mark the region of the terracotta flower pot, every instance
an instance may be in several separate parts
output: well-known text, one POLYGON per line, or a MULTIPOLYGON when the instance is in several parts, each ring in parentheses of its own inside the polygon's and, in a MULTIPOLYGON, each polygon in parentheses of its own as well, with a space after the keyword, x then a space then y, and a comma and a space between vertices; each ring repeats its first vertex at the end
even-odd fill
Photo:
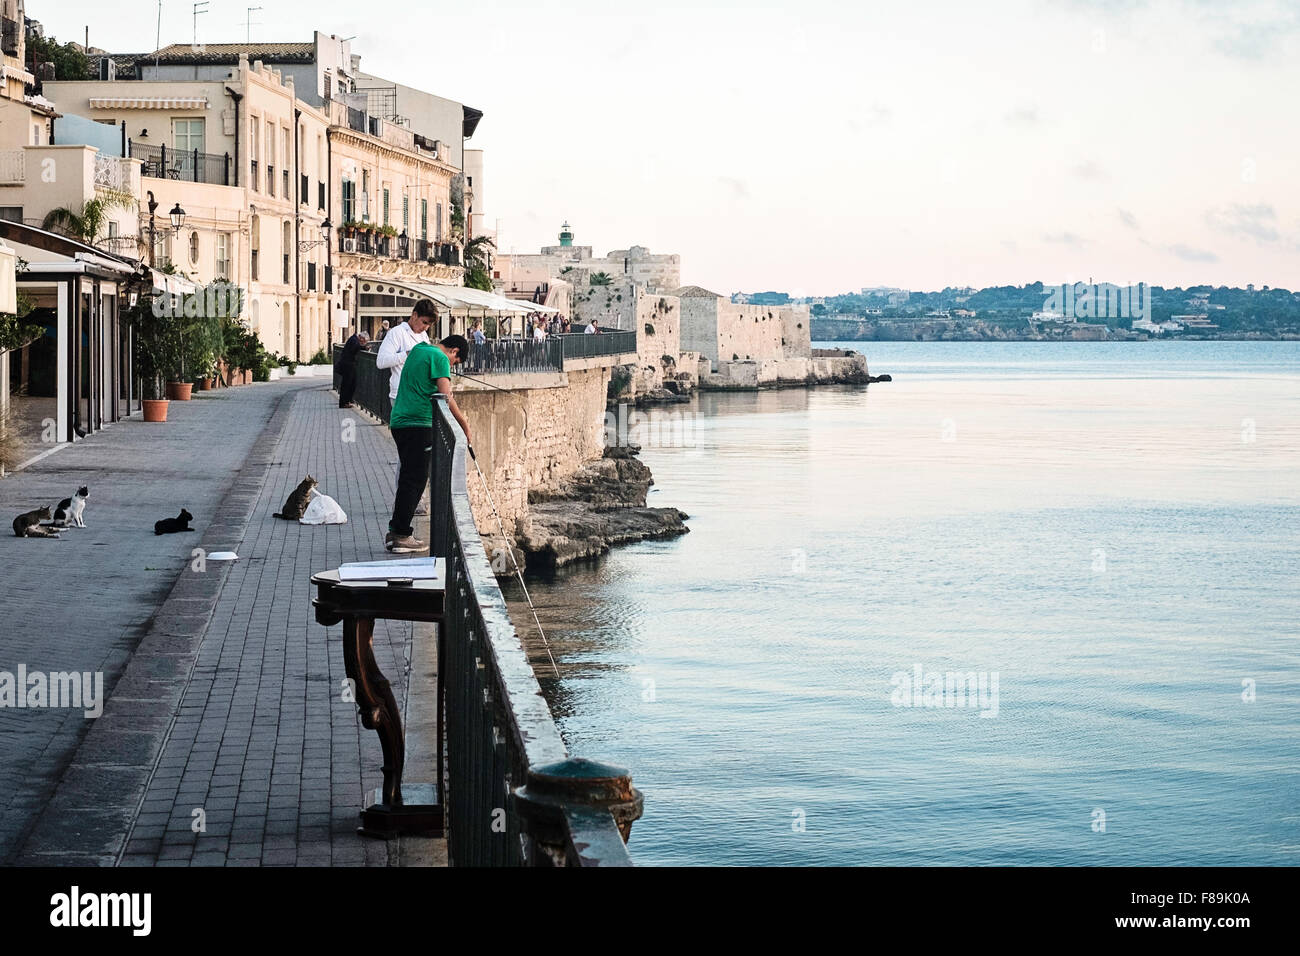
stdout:
POLYGON ((200 391, 206 391, 211 389, 211 379, 199 379, 196 383, 197 389, 200 391))
POLYGON ((165 422, 167 418, 168 406, 169 402, 167 399, 157 400, 149 400, 143 400, 143 413, 145 422, 165 422))
POLYGON ((187 401, 191 400, 192 394, 192 383, 186 382, 168 382, 166 388, 166 395, 167 399, 181 401, 187 401))

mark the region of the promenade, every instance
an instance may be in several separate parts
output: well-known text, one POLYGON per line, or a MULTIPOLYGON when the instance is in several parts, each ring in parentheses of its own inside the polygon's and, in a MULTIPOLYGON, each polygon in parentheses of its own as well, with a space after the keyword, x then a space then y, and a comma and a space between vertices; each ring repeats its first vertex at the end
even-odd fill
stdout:
MULTIPOLYGON (((85 530, 67 531, 59 541, 4 538, 6 608, 0 619, 0 672, 102 672, 106 704, 97 720, 74 708, 0 709, 0 862, 31 865, 424 865, 445 863, 444 841, 409 838, 383 843, 354 834, 365 793, 382 783, 379 738, 361 726, 354 702, 345 698, 339 627, 326 629, 314 621, 309 575, 347 561, 385 558, 382 544, 393 493, 396 454, 387 430, 354 411, 341 411, 325 379, 292 380, 197 394, 191 403, 171 402, 166 425, 146 425, 137 417, 67 447, 0 482, 0 501, 7 518, 69 495, 82 483, 90 486, 85 530), (309 472, 349 514, 347 525, 310 527, 274 519, 291 489, 309 472), (194 515, 194 534, 155 537, 151 526, 185 507, 194 515), (193 550, 238 552, 237 563, 196 560, 193 550)), ((376 660, 405 704, 412 674, 417 678, 409 706, 407 780, 433 779, 433 736, 422 729, 436 666, 431 626, 377 621, 374 638, 376 660)))

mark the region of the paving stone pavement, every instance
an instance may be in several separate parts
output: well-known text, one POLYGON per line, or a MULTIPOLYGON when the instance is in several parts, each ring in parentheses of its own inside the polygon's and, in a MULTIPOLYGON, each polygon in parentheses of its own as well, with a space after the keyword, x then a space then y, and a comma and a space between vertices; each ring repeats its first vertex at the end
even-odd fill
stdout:
MULTIPOLYGON (((349 560, 379 559, 392 499, 396 454, 387 430, 354 411, 341 411, 327 384, 275 384, 217 393, 235 405, 228 435, 204 420, 196 456, 226 462, 229 491, 199 543, 205 551, 233 549, 241 558, 235 563, 190 562, 194 540, 156 539, 170 546, 168 568, 184 567, 157 615, 127 614, 139 644, 101 716, 63 773, 56 790, 29 803, 28 816, 44 803, 45 809, 27 830, 16 862, 145 865, 377 865, 443 862, 442 841, 404 839, 386 844, 357 837, 354 830, 365 793, 380 784, 382 759, 377 736, 361 727, 354 703, 343 698, 344 672, 337 627, 327 629, 314 622, 309 575, 349 560), (313 527, 273 519, 290 490, 309 472, 348 511, 349 524, 313 527)), ((432 628, 397 622, 376 623, 375 658, 404 701, 413 640, 432 641, 432 628)), ((423 779, 433 771, 411 761, 406 779, 423 779)), ((151 492, 174 496, 174 489, 162 478, 151 492)), ((149 474, 149 455, 136 455, 138 469, 149 474)), ((29 548, 66 542, 17 542, 29 548)), ((161 587, 145 595, 158 606, 161 587)), ((80 452, 86 442, 49 459, 80 452)))

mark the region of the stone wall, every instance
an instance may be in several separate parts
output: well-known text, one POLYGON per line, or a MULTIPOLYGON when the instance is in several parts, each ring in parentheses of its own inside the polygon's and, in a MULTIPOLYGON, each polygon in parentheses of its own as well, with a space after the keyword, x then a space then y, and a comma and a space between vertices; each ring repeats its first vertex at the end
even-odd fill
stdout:
MULTIPOLYGON (((576 472, 584 463, 601 458, 604 450, 604 416, 610 367, 565 372, 565 383, 557 387, 521 388, 506 392, 490 389, 457 389, 456 400, 470 424, 480 467, 491 484, 492 494, 509 535, 528 514, 528 489, 552 487, 576 472)), ((471 462, 468 478, 469 495, 480 533, 490 542, 500 536, 484 490, 471 462)))
POLYGON ((778 311, 781 323, 783 348, 785 356, 791 358, 811 358, 811 318, 810 307, 806 305, 781 306, 778 311))

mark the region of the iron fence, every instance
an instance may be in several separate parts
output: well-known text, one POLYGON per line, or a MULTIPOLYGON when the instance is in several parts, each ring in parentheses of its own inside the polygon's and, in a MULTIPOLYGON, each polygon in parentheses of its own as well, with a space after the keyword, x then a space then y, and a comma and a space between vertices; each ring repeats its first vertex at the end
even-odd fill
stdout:
POLYGON ((642 798, 625 769, 569 757, 507 608, 479 534, 468 496, 469 450, 442 397, 435 399, 431 478, 431 553, 446 560, 445 624, 439 629, 439 675, 443 683, 446 735, 445 766, 448 854, 452 865, 629 866, 632 862, 626 846, 632 823, 642 815, 642 798))
POLYGON ((529 339, 490 339, 481 344, 471 343, 469 356, 452 371, 473 375, 543 372, 559 372, 563 370, 563 357, 560 344, 552 337, 540 342, 529 339))
MULTIPOLYGON (((357 381, 353 402, 386 424, 389 420, 391 412, 390 389, 390 375, 386 369, 379 369, 376 364, 377 352, 362 349, 356 356, 357 381)), ((333 348, 334 378, 334 388, 337 392, 340 385, 339 362, 344 346, 335 344, 333 348)))
POLYGON ((164 145, 154 146, 133 141, 129 145, 129 156, 142 162, 141 176, 230 186, 232 182, 232 169, 231 158, 228 153, 220 155, 203 153, 198 150, 175 150, 164 145))
POLYGON ((550 337, 559 340, 563 359, 575 359, 637 352, 636 331, 615 330, 596 334, 577 333, 559 334, 550 337))

